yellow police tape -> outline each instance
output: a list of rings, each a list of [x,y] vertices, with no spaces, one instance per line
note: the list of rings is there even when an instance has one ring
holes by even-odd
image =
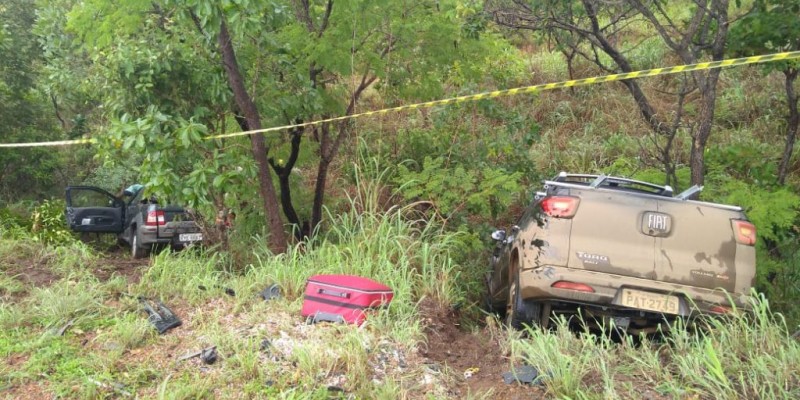
[[[390,113],[480,100],[522,94],[528,94],[543,91],[569,87],[585,86],[599,83],[654,76],[664,75],[726,67],[794,59],[800,59],[800,51],[793,51],[764,55],[685,65],[663,68],[659,68],[573,80],[493,91],[395,107],[297,124],[279,126],[261,129],[209,136],[204,139],[216,139],[279,131],[295,128],[310,126],[359,118],[374,115],[381,115]],[[95,143],[96,139],[86,138],[82,139],[48,142],[0,144],[0,148],[5,147],[24,147],[57,146],[80,144]]]

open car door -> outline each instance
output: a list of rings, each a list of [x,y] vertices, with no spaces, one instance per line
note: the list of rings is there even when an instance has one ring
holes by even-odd
[[[85,186],[69,186],[66,190],[66,218],[71,230],[78,232],[119,233],[123,231],[124,212],[125,202],[100,188]]]

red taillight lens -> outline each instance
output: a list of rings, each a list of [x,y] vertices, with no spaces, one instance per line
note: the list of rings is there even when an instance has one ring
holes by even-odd
[[[756,230],[755,226],[751,223],[747,221],[741,220],[732,220],[735,237],[737,242],[742,244],[751,246],[755,245],[756,241]]]
[[[146,218],[145,225],[150,226],[157,226],[155,225],[161,226],[166,225],[164,211],[149,211]]]
[[[561,218],[572,218],[576,213],[580,201],[579,198],[564,196],[554,196],[548,197],[542,200],[541,205],[543,212],[552,217]]]
[[[710,307],[709,311],[719,314],[726,314],[732,312],[732,309],[727,307],[717,305],[715,306]]]
[[[550,286],[552,287],[562,289],[572,290],[591,293],[595,292],[591,286],[584,284],[575,282],[567,281],[557,281]]]

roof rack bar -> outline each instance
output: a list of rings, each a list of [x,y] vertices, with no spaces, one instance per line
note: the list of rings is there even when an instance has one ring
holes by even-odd
[[[672,186],[666,185],[662,186],[648,182],[627,178],[614,176],[610,176],[603,174],[599,175],[589,174],[572,174],[562,171],[550,182],[565,183],[578,179],[589,184],[589,187],[593,188],[597,188],[606,184],[621,183],[639,185],[659,192],[659,195],[672,198],[673,192]]]
[[[697,185],[693,185],[693,186],[687,189],[676,196],[674,197],[677,199],[682,200],[686,200],[695,194],[700,192],[703,190],[704,186]]]
[[[590,183],[590,187],[595,188],[599,187],[608,177],[605,175],[600,175]]]

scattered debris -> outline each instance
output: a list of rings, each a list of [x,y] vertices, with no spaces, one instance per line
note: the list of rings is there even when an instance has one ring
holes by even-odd
[[[534,367],[526,365],[516,367],[509,371],[502,374],[503,379],[506,384],[520,383],[521,384],[540,384],[542,379],[536,379],[539,375],[538,371]]]
[[[280,288],[277,284],[273,284],[258,294],[263,300],[267,301],[281,298],[281,293]]]
[[[203,350],[200,355],[200,360],[204,363],[208,365],[214,364],[217,361],[218,357],[216,350],[216,345],[211,347]]]
[[[472,377],[473,375],[478,373],[480,370],[481,369],[476,367],[472,367],[466,369],[463,374],[464,378],[464,379],[468,379]]]
[[[63,326],[57,331],[57,336],[64,336],[64,335],[68,329],[69,330],[74,324],[76,319],[71,319]]]
[[[166,306],[162,302],[149,300],[143,297],[139,297],[139,300],[142,305],[144,310],[148,315],[148,320],[157,330],[159,334],[163,334],[169,330],[182,324],[181,320]]]
[[[216,352],[216,346],[210,346],[212,347],[205,348],[198,351],[193,352],[185,354],[177,359],[178,362],[182,361],[196,357],[200,357],[203,362],[207,364],[213,364],[216,360],[217,357]],[[209,362],[206,360],[212,360]]]
[[[224,293],[232,297],[235,297],[236,295],[235,291],[232,288],[226,287],[219,285],[215,285],[214,287],[221,289],[225,292]],[[202,285],[198,285],[198,289],[205,291],[209,289],[206,286]]]
[[[129,397],[133,396],[131,393],[125,390],[125,386],[120,383],[116,382],[112,382],[111,384],[107,384],[99,381],[92,378],[88,378],[89,382],[99,387],[104,389],[111,390],[125,397]]]

